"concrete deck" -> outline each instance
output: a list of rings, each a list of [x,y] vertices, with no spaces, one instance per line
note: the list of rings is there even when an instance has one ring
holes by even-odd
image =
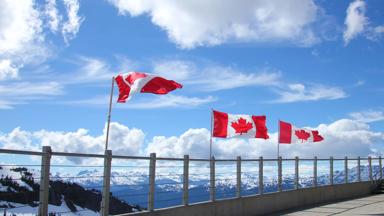
[[[350,215],[376,215],[374,216],[380,215],[384,216],[384,194],[377,194],[379,195],[374,195],[361,198],[344,201],[335,203],[322,205],[315,207],[309,208],[293,211],[279,213],[274,215],[301,216],[316,216],[341,215],[345,216]]]

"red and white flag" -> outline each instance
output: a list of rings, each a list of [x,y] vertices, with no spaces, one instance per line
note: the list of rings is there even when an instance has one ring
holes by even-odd
[[[279,143],[282,144],[300,143],[309,142],[318,142],[323,140],[324,138],[321,136],[317,130],[311,130],[302,128],[298,128],[291,124],[286,122],[280,121],[279,122]]]
[[[119,95],[117,103],[124,103],[131,98],[132,95],[138,92],[142,93],[165,94],[178,88],[182,88],[182,85],[172,80],[168,80],[164,78],[152,74],[137,72],[131,72],[124,74],[120,74],[114,78],[118,86],[119,90]]]
[[[226,138],[235,137],[255,138],[259,138],[268,139],[269,138],[266,125],[266,117],[264,116],[239,115],[235,115],[217,111],[213,111],[214,123],[213,132],[213,136],[216,137]]]

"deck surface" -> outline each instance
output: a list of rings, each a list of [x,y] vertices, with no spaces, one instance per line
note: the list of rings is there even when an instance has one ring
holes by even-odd
[[[350,215],[373,215],[377,216],[379,215],[384,216],[384,194],[377,194],[379,195],[374,195],[361,198],[344,201],[339,202],[335,203],[322,205],[315,207],[293,211],[280,213],[274,215],[303,216],[318,216],[341,215],[345,216]]]

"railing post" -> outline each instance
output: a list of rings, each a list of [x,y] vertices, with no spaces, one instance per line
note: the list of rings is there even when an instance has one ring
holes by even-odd
[[[361,162],[360,155],[357,160],[358,172],[357,170],[358,174],[357,172],[358,178],[358,182],[361,182]]]
[[[259,193],[260,195],[263,194],[264,187],[262,186],[264,186],[263,179],[263,157],[259,157]]]
[[[105,150],[104,165],[103,184],[102,200],[101,205],[101,211],[100,211],[102,216],[107,216],[109,215],[110,187],[111,164],[112,158],[112,151],[110,150]]]
[[[148,203],[148,211],[153,211],[154,209],[154,204],[155,186],[155,181],[156,163],[156,153],[152,153],[150,154],[149,173],[149,184]]]
[[[39,202],[39,215],[42,216],[46,216],[48,215],[48,211],[49,191],[49,185],[50,161],[52,153],[51,148],[50,146],[43,146],[42,152],[43,152],[41,164],[41,176],[40,181]]]
[[[189,155],[184,155],[184,164],[183,181],[183,205],[188,205],[189,203]]]
[[[215,201],[215,160],[214,156],[212,156],[210,162],[210,199],[211,201]]]
[[[369,155],[368,159],[369,167],[369,177],[370,181],[373,181],[372,170],[372,159]]]
[[[239,199],[241,196],[241,157],[239,156],[237,156],[237,184],[236,191],[236,195]]]
[[[379,165],[380,171],[379,169],[380,173],[380,179],[384,178],[383,177],[383,172],[382,163],[382,159],[380,155],[379,157]]]
[[[298,189],[299,187],[299,159],[296,155],[295,160],[295,189]]]
[[[333,157],[330,157],[330,185],[333,185]]]
[[[282,157],[279,156],[278,159],[278,191],[281,192],[282,190]]]
[[[317,187],[317,156],[315,156],[314,159],[314,165],[313,170],[314,174],[313,172],[314,178],[314,182],[313,180],[314,187]]]
[[[348,158],[349,157],[345,156],[344,167],[344,172],[345,174],[344,179],[345,177],[344,182],[347,183],[348,183]]]

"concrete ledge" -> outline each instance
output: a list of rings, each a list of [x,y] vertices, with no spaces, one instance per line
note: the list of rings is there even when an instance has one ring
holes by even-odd
[[[134,216],[132,215],[143,216],[202,216],[202,215],[206,216],[210,215],[215,216],[228,216],[239,215],[246,216],[263,215],[294,208],[309,206],[346,199],[359,197],[373,193],[374,185],[370,182],[359,182],[357,183],[353,183],[302,189],[286,191],[278,193],[272,193],[260,195],[256,195],[217,201],[192,204],[187,206],[179,206],[161,209],[158,209],[152,212],[144,212],[125,214],[121,215]]]

